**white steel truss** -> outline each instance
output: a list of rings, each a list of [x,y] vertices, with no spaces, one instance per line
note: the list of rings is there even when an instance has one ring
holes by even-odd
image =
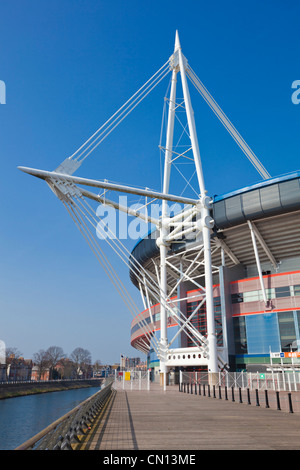
[[[44,179],[63,204],[116,288],[144,333],[143,339],[139,341],[139,349],[146,353],[153,348],[160,360],[160,368],[163,375],[165,389],[168,368],[177,365],[206,365],[211,373],[215,374],[225,366],[227,358],[223,349],[217,346],[217,342],[214,313],[213,275],[218,273],[218,265],[224,264],[225,253],[233,264],[239,264],[238,260],[223,240],[212,237],[214,222],[211,216],[212,201],[206,192],[195,122],[187,80],[188,77],[263,178],[271,177],[192,70],[182,52],[177,31],[174,52],[168,61],[133,96],[71,156],[64,160],[54,172],[20,167],[22,171]],[[90,154],[161,81],[170,71],[172,75],[170,94],[168,100],[168,118],[165,144],[161,142],[160,147],[164,154],[163,190],[160,192],[74,176],[73,174]],[[105,239],[112,249],[131,270],[137,280],[144,306],[149,315],[150,323],[143,317],[112,264],[101,248],[95,230],[104,230],[101,221],[87,199],[111,206],[134,217],[140,218],[156,227],[159,236],[156,241],[159,251],[159,265],[154,261],[154,274],[134,258],[122,242],[114,237]],[[170,193],[171,168],[172,164],[180,172],[178,165],[180,159],[184,159],[194,166],[194,173],[197,178],[198,188],[194,190],[196,197],[192,198]],[[146,208],[151,200],[162,200],[162,217],[149,216],[148,211],[135,210],[106,198],[106,191],[144,196]],[[180,304],[184,297],[177,296],[176,300],[170,298],[178,294],[179,285],[184,282],[192,283],[199,292],[199,303],[188,317],[181,309]],[[189,142],[183,151],[174,146],[174,126],[178,111],[186,113],[187,124],[182,126],[182,134],[188,136]],[[207,334],[203,335],[193,326],[192,319],[205,303],[206,309]],[[154,333],[154,323],[150,309],[154,303],[160,303],[160,339]],[[193,348],[174,348],[173,343],[183,331],[193,344]],[[179,203],[185,207],[172,217],[168,216],[168,202]],[[168,318],[172,318],[177,323],[178,328],[173,338],[168,338]],[[176,99],[177,81],[180,74],[183,96],[182,100]],[[81,186],[104,189],[104,194],[100,195],[91,192]],[[216,252],[221,253],[221,263],[214,265],[212,259]],[[190,179],[184,177],[186,186],[191,186]],[[178,250],[171,248],[177,244]]]

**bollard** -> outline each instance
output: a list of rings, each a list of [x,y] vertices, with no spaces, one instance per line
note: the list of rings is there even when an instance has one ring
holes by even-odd
[[[251,405],[250,394],[250,390],[251,389],[247,388],[247,400],[248,398],[247,404],[250,405]]]
[[[187,385],[187,392],[189,395],[189,382]]]
[[[195,395],[197,395],[197,384],[195,382]]]
[[[258,389],[256,389],[256,406],[260,406],[259,401]]]
[[[277,410],[281,410],[280,403],[279,391],[276,391],[277,408]]]
[[[193,394],[193,385],[191,382],[190,386],[191,390],[191,394]]]
[[[234,387],[233,386],[231,387],[232,393],[232,402],[235,402],[234,393]]]
[[[205,385],[204,383],[203,386],[203,396],[206,396]]]
[[[199,384],[199,395],[201,395],[201,384]]]
[[[215,384],[214,386],[213,384],[213,398],[217,398],[216,397]]]
[[[212,396],[210,394],[210,386],[208,383],[207,388],[208,386],[208,397]]]
[[[243,403],[242,398],[241,386],[240,388],[239,386],[239,403]]]
[[[269,408],[268,392],[268,391],[266,388],[265,392],[265,396],[266,408]]]
[[[228,399],[227,386],[225,386],[225,399],[227,402]]]
[[[293,413],[292,401],[291,394],[292,393],[288,393],[289,407],[289,413]]]
[[[221,387],[219,384],[219,399],[222,399],[221,392]]]

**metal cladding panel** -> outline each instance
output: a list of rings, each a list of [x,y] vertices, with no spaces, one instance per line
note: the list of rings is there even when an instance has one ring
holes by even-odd
[[[137,285],[136,277],[135,276],[134,271],[140,272],[140,269],[136,262],[143,265],[146,261],[153,257],[157,256],[159,252],[159,249],[156,243],[156,238],[152,233],[146,238],[142,239],[141,242],[136,245],[131,254],[129,262],[130,262],[130,266],[135,266],[135,269],[130,269],[130,277],[132,282]]]
[[[279,188],[280,195],[280,199],[282,207],[287,208],[299,207],[300,203],[300,188],[299,179],[294,179],[296,180],[287,181],[280,183]]]
[[[213,205],[213,218],[218,227],[223,227],[223,228],[231,226],[226,216],[225,204],[225,200],[220,200],[222,201],[215,202]]]
[[[254,220],[268,216],[277,215],[296,210],[300,208],[300,178],[295,178],[290,180],[281,181],[265,186],[251,190],[251,188],[244,192],[226,197],[226,194],[223,199],[217,199],[213,204],[213,216],[217,229],[222,229],[237,225],[244,223],[248,220]]]
[[[254,218],[261,217],[262,215],[262,209],[260,197],[260,190],[258,189],[241,195],[243,211],[246,218],[246,219],[250,219],[250,220]]]
[[[262,188],[258,191],[260,191],[260,196],[261,206],[263,211],[266,215],[269,214],[273,214],[277,212],[281,207],[280,195],[279,190],[279,184],[274,184],[274,185],[267,187]]]
[[[225,208],[227,221],[232,225],[235,225],[236,222],[240,222],[242,211],[242,203],[241,198],[238,194],[238,196],[234,196],[226,200],[225,201]]]

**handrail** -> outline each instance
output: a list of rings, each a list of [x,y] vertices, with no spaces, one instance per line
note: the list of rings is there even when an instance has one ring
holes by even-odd
[[[32,449],[38,442],[43,440],[48,435],[61,427],[63,423],[67,424],[66,428],[63,434],[59,433],[51,444],[51,448],[57,445],[60,449],[64,443],[65,447],[66,447],[65,439],[66,437],[69,445],[71,440],[70,437],[76,437],[76,433],[72,429],[72,423],[68,423],[68,420],[74,422],[77,416],[78,418],[76,422],[78,429],[78,424],[80,424],[80,429],[82,432],[82,426],[87,420],[91,422],[91,417],[96,408],[98,413],[100,412],[110,395],[113,381],[110,381],[106,386],[81,403],[61,417],[59,418],[44,429],[14,449],[17,450],[25,450]],[[72,448],[68,445],[68,449]],[[81,416],[81,411],[84,411]],[[71,420],[72,416],[74,420]]]

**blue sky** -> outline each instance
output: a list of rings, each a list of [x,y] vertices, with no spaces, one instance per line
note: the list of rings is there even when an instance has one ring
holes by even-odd
[[[175,32],[178,28],[183,52],[191,66],[273,177],[300,169],[299,158],[300,107],[291,102],[292,82],[300,78],[299,55],[299,3],[294,1],[224,1],[204,2],[200,0],[173,1],[101,0],[0,0],[0,79],[6,83],[6,105],[0,105],[0,153],[1,165],[0,186],[1,204],[0,337],[8,346],[17,347],[28,359],[37,351],[53,345],[61,346],[68,355],[78,346],[89,349],[93,358],[108,362],[119,361],[120,354],[139,355],[130,345],[130,328],[131,316],[63,207],[45,183],[19,171],[17,165],[53,170],[70,155],[162,66],[173,52]],[[77,175],[160,189],[160,158],[158,149],[163,102],[168,83],[167,78],[84,163]],[[260,177],[197,93],[191,91],[206,184],[209,195],[220,194],[260,181]],[[127,267],[115,261],[115,265],[138,304],[139,292],[130,284]],[[130,249],[136,241],[129,240],[127,245]]]

